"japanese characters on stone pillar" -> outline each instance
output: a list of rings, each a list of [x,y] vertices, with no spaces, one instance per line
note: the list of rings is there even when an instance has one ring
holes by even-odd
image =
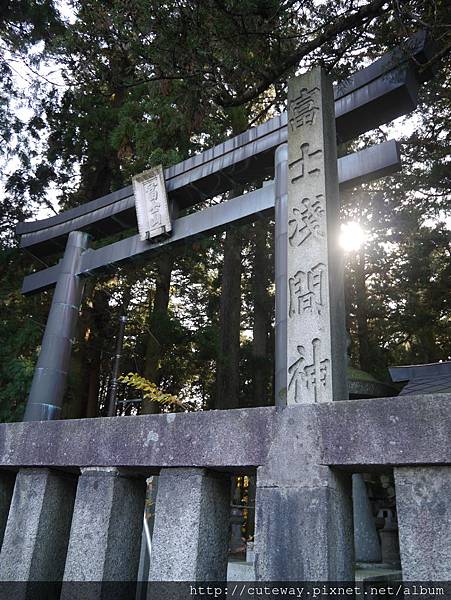
[[[317,68],[308,73],[290,80],[288,87],[288,208],[287,355],[287,404],[314,403],[348,399],[346,375],[346,346],[342,259],[338,241],[339,226],[338,215],[338,184],[334,103],[332,83],[321,69]]]
[[[170,234],[172,228],[164,179],[164,173],[161,165],[152,169],[143,172],[132,178],[138,224],[138,228],[141,240],[146,240]]]

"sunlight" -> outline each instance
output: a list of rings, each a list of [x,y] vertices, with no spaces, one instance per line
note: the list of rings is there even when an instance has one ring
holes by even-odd
[[[345,252],[354,252],[360,249],[367,240],[368,238],[367,232],[361,227],[359,223],[353,221],[341,224],[340,243]]]

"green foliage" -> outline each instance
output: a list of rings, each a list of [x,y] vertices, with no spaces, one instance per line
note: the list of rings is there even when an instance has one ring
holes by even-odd
[[[21,420],[33,372],[42,333],[42,325],[45,321],[45,315],[48,309],[47,294],[35,298],[23,299],[16,281],[25,275],[24,264],[28,261],[16,250],[4,250],[0,248],[0,271],[2,278],[2,285],[0,294],[0,421],[14,421]]]
[[[141,392],[143,397],[152,401],[152,402],[156,402],[165,406],[172,405],[186,409],[189,407],[175,396],[162,392],[154,383],[136,373],[131,372],[126,375],[121,376],[117,379],[123,383]]]
[[[14,224],[47,207],[52,190],[57,190],[59,209],[75,206],[126,185],[133,174],[160,163],[169,166],[285,108],[285,80],[297,69],[320,63],[339,81],[425,25],[436,40],[439,54],[449,43],[449,28],[444,27],[447,7],[444,1],[385,4],[373,13],[347,24],[367,2],[286,2],[247,0],[190,2],[145,0],[74,0],[67,4],[74,13],[70,25],[58,11],[59,4],[50,0],[2,2],[0,37],[4,54],[0,62],[0,151],[15,161],[4,170],[5,193],[1,199],[0,252],[1,299],[0,420],[20,419],[49,306],[47,294],[25,300],[19,293],[22,278],[32,267],[31,258],[18,252],[13,233]],[[450,340],[449,257],[449,226],[442,223],[450,207],[450,126],[449,59],[431,84],[424,86],[413,133],[403,136],[403,173],[360,189],[343,200],[343,218],[359,220],[371,234],[360,258],[349,257],[347,268],[348,325],[353,340],[352,357],[356,365],[365,360],[373,374],[384,377],[388,364],[447,360]],[[223,235],[175,249],[168,309],[157,311],[157,271],[155,263],[123,268],[88,285],[73,358],[68,396],[73,417],[86,414],[84,403],[93,389],[105,401],[111,369],[112,343],[120,314],[129,315],[123,362],[125,372],[144,372],[149,345],[157,359],[156,390],[197,408],[208,407],[214,394],[220,330],[219,307],[223,252]],[[273,289],[267,295],[269,342],[266,358],[255,355],[251,337],[256,299],[251,277],[256,259],[251,227],[244,227],[241,321],[241,403],[251,403],[256,369],[272,369],[273,337]],[[357,140],[355,147],[381,141],[388,132],[384,127]],[[361,344],[362,323],[367,327],[368,354],[364,358]],[[41,65],[50,65],[60,76],[42,78]],[[273,261],[273,240],[269,234],[265,250],[268,261]],[[28,79],[26,86],[13,70],[20,64]],[[357,290],[363,275],[365,298]],[[341,31],[326,35],[337,24]]]

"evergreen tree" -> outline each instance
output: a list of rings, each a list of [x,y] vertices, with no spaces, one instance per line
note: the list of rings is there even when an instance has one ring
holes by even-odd
[[[286,79],[298,69],[321,63],[339,81],[422,27],[427,26],[438,44],[427,68],[439,68],[433,85],[425,86],[414,133],[404,138],[404,173],[367,187],[368,200],[362,201],[360,192],[344,200],[343,217],[363,221],[370,234],[369,242],[349,264],[347,294],[355,362],[383,377],[387,364],[446,359],[449,340],[449,301],[445,292],[449,266],[449,229],[440,223],[449,205],[449,94],[446,89],[446,50],[450,45],[445,2],[417,2],[389,5],[379,0],[357,3],[346,0],[334,3],[257,1],[156,2],[151,0],[71,2],[74,19],[69,24],[50,0],[6,3],[0,23],[1,44],[36,71],[27,99],[15,83],[11,60],[1,60],[0,132],[18,167],[6,179],[6,193],[2,199],[2,217],[0,266],[5,283],[0,403],[5,418],[19,418],[39,344],[39,337],[48,305],[48,294],[24,300],[17,292],[30,260],[16,250],[11,224],[30,216],[47,203],[49,190],[58,189],[61,210],[88,201],[128,184],[132,175],[160,163],[167,167],[259,122],[284,108]],[[260,223],[162,254],[155,262],[124,270],[91,283],[84,302],[68,395],[67,416],[97,415],[97,398],[104,403],[110,368],[111,344],[121,310],[129,314],[124,368],[145,373],[168,392],[192,398],[196,407],[226,407],[228,393],[234,406],[268,402],[271,397],[272,314],[271,277],[271,228]],[[44,62],[60,69],[61,85],[53,85],[38,71]],[[14,112],[18,102],[28,102],[32,117],[19,119]],[[380,130],[363,137],[356,145],[378,141]],[[26,319],[26,336],[14,336],[15,329]]]

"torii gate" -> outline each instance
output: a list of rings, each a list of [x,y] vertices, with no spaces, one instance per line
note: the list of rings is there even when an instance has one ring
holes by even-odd
[[[146,475],[160,474],[149,574],[151,584],[162,582],[147,597],[168,597],[168,582],[221,581],[226,578],[230,505],[230,474],[256,471],[256,581],[353,581],[352,510],[349,485],[351,472],[393,466],[397,491],[403,576],[408,580],[449,579],[449,511],[443,502],[450,488],[450,459],[446,451],[449,395],[336,402],[347,398],[344,343],[344,315],[340,258],[335,246],[339,189],[400,169],[399,151],[393,140],[336,160],[336,140],[345,141],[415,108],[418,84],[427,77],[417,68],[429,59],[424,34],[411,39],[409,57],[398,48],[334,88],[319,68],[288,83],[288,112],[167,170],[156,169],[134,178],[135,192],[129,187],[44,221],[18,225],[23,245],[42,257],[65,248],[61,263],[25,278],[23,293],[34,293],[57,284],[25,416],[26,420],[53,420],[60,416],[72,337],[82,295],[83,279],[114,264],[140,258],[169,244],[200,236],[275,209],[276,261],[276,405],[299,404],[277,410],[271,407],[172,415],[149,415],[128,419],[95,419],[3,424],[0,433],[2,501],[0,518],[6,525],[0,558],[0,581],[63,581],[63,597],[66,584],[92,579],[98,588],[109,582],[120,597],[131,597],[119,584],[136,580]],[[275,180],[261,189],[188,216],[170,219],[177,211],[255,178],[255,174]],[[89,233],[96,239],[137,225],[141,233],[97,250],[87,248]],[[75,487],[64,471],[80,472]],[[20,469],[14,479],[6,469]]]
[[[336,140],[344,142],[415,109],[419,84],[428,76],[419,69],[427,61],[429,53],[425,34],[421,32],[412,38],[405,49],[395,49],[335,87],[318,70],[289,82],[288,111],[223,143],[162,171],[154,170],[149,174],[134,179],[136,195],[130,186],[44,220],[21,223],[16,227],[23,248],[42,258],[65,249],[60,263],[27,276],[23,281],[22,293],[31,294],[56,286],[29,397],[24,421],[59,419],[65,389],[73,336],[82,297],[84,279],[114,265],[142,258],[166,245],[206,235],[240,222],[253,220],[275,209],[276,355],[276,404],[347,400],[344,311],[340,258],[333,245],[337,227],[338,191],[400,170],[400,156],[398,144],[393,139],[336,160]],[[274,181],[256,190],[189,215],[171,219],[170,215],[253,179],[274,176]],[[144,206],[156,198],[165,211],[166,229],[151,230],[152,238],[142,230],[140,184],[142,188]],[[98,239],[137,226],[137,211],[141,233],[95,250],[89,248],[89,238]]]

